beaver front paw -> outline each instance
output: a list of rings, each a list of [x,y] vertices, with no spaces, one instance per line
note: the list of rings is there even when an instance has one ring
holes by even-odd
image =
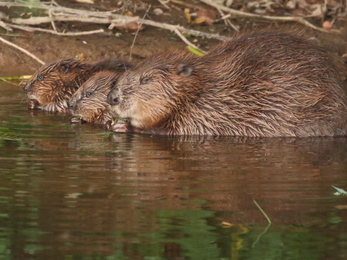
[[[75,124],[81,124],[86,122],[80,117],[76,116],[74,118],[73,116],[70,120],[70,123]]]
[[[108,129],[114,132],[122,133],[129,132],[131,131],[131,127],[129,122],[127,120],[119,119],[118,121],[110,125]]]

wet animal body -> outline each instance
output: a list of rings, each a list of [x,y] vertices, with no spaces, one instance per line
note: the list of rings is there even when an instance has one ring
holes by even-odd
[[[112,106],[112,112],[119,117],[128,118],[132,127],[136,128],[138,132],[171,135],[221,135],[263,137],[276,137],[280,136],[297,137],[346,135],[347,97],[343,80],[337,68],[338,61],[334,61],[328,54],[307,40],[289,34],[272,32],[262,32],[243,36],[221,44],[203,57],[196,57],[191,54],[167,53],[157,54],[145,60],[126,72],[120,77],[116,86],[108,95],[108,101]],[[123,128],[114,127],[115,131]]]
[[[132,65],[122,60],[113,59],[105,60],[92,64],[70,59],[63,59],[61,60],[43,65],[40,69],[36,71],[24,87],[24,90],[30,100],[28,107],[30,109],[37,109],[46,110],[52,112],[66,112],[68,105],[68,101],[74,92],[89,78],[99,71],[108,70],[118,72],[122,72]]]
[[[70,108],[73,116],[74,116],[71,120],[72,123],[81,123],[85,122],[92,123],[105,124],[112,119],[110,112],[110,106],[107,102],[107,95],[110,91],[115,85],[120,75],[120,73],[113,72],[109,71],[102,71],[97,73],[86,81],[72,96],[69,102]]]

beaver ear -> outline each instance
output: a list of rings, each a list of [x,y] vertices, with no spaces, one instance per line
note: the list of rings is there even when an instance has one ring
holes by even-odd
[[[71,61],[67,60],[63,60],[59,65],[59,69],[60,71],[65,73],[69,71],[70,67]]]
[[[178,64],[177,69],[178,69],[177,74],[179,75],[186,76],[190,76],[192,73],[193,69],[191,65],[183,64]]]

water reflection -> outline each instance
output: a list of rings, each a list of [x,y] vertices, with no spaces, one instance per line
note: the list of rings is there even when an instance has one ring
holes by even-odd
[[[69,116],[48,114],[41,111],[27,111],[20,89],[0,84],[0,173],[0,259],[197,259],[347,259],[346,210],[334,206],[346,206],[346,199],[333,197],[332,185],[347,189],[346,181],[347,147],[345,138],[279,139],[205,138],[199,137],[173,138],[145,135],[111,134],[96,125],[69,125]],[[259,237],[268,224],[264,216],[252,200],[257,201],[273,223],[267,232]],[[222,221],[230,224],[228,228],[221,226]]]

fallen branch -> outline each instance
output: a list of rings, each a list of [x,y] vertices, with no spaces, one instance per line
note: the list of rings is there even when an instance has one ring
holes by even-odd
[[[182,34],[187,34],[222,40],[226,40],[229,38],[215,34],[206,33],[199,31],[187,29],[183,27],[169,24],[155,22],[137,17],[133,17],[115,14],[112,12],[96,12],[85,10],[81,10],[57,6],[47,5],[39,2],[32,5],[29,7],[46,10],[49,16],[45,17],[32,17],[27,19],[17,18],[13,18],[10,22],[17,24],[32,24],[30,25],[45,23],[54,23],[54,21],[74,21],[103,24],[116,24],[116,26],[123,26],[128,23],[135,21],[142,24],[161,28],[170,30],[174,32],[177,28]],[[217,9],[228,13],[237,17],[241,17],[261,19],[286,22],[296,22],[319,31],[328,32],[341,32],[338,30],[321,28],[314,25],[305,20],[303,17],[288,17],[270,16],[248,13],[232,9],[209,0],[201,0],[199,1]],[[28,4],[15,2],[0,2],[0,6],[13,7],[28,7]],[[174,3],[181,3],[181,1],[175,0]]]
[[[218,34],[212,34],[199,31],[195,30],[187,29],[181,26],[168,24],[164,23],[160,23],[149,20],[146,20],[142,22],[144,23],[144,24],[169,30],[173,32],[176,30],[180,31],[183,34],[193,35],[203,37],[217,39],[223,41],[230,40],[230,37],[223,36]],[[141,19],[138,20],[141,21]]]
[[[102,33],[105,31],[102,29],[95,30],[91,31],[75,32],[61,32],[61,33],[54,30],[52,30],[40,28],[25,26],[16,25],[5,23],[1,24],[0,22],[0,27],[8,28],[12,28],[19,29],[25,31],[32,32],[36,31],[48,33],[57,35],[62,36],[73,36],[88,35],[93,34]]]
[[[339,30],[329,29],[329,30],[319,27],[316,26],[310,23],[303,18],[301,17],[285,17],[273,16],[259,15],[251,13],[248,13],[232,9],[216,3],[210,0],[200,0],[200,2],[202,2],[215,8],[229,13],[238,17],[244,17],[262,19],[277,21],[288,22],[296,22],[319,31],[331,33],[336,33],[340,32]]]
[[[0,27],[2,27],[7,31],[8,31],[12,32],[12,30],[9,25],[0,20]]]
[[[105,24],[113,24],[116,26],[123,26],[131,22],[137,22],[145,25],[152,26],[169,30],[173,32],[177,30],[181,32],[182,34],[186,34],[221,40],[227,40],[231,38],[224,36],[216,34],[207,33],[195,30],[188,29],[181,26],[168,24],[164,23],[155,22],[150,20],[127,16],[115,14],[112,12],[96,12],[85,10],[80,10],[57,6],[50,6],[43,4],[36,4],[31,6],[33,8],[37,8],[46,10],[51,16],[37,17],[32,17],[27,19],[19,18],[15,18],[11,19],[11,23],[19,25],[22,24],[31,25],[35,25],[45,23],[52,23],[52,21],[74,21],[90,23]],[[0,6],[15,7],[28,7],[27,5],[19,3],[5,2],[0,2]]]
[[[73,21],[93,23],[102,24],[113,24],[113,26],[123,26],[131,22],[137,21],[139,23],[160,28],[166,29],[172,31],[179,30],[181,33],[186,34],[221,40],[227,40],[230,38],[216,34],[212,34],[199,31],[195,30],[187,29],[181,26],[162,23],[136,17],[121,16],[121,19],[100,18],[94,17],[78,17],[76,16],[72,17],[59,15],[54,17],[54,21]],[[10,20],[16,24],[32,24],[30,25],[45,23],[50,23],[52,18],[46,17],[33,17],[27,19],[17,18]]]
[[[44,64],[46,63],[44,62],[37,57],[33,54],[19,46],[4,39],[5,38],[0,37],[0,41],[1,41],[19,50],[28,55],[43,65]]]

